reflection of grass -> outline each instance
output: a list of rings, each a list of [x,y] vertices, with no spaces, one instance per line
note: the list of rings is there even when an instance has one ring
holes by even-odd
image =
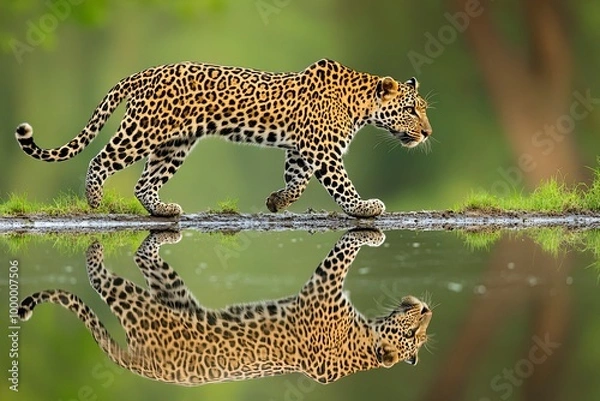
[[[592,253],[594,258],[594,266],[600,270],[600,230],[588,230],[584,231],[572,230],[559,227],[549,227],[547,228],[532,228],[519,231],[498,230],[482,231],[456,231],[458,236],[462,238],[466,245],[473,250],[482,249],[487,249],[505,234],[506,234],[514,240],[526,236],[533,240],[541,249],[555,257],[570,248],[581,252],[588,251]]]
[[[67,215],[104,214],[134,214],[138,215],[147,213],[137,199],[133,198],[125,198],[112,191],[107,191],[101,204],[97,209],[90,208],[86,200],[74,194],[67,193],[59,195],[51,204],[44,204],[28,199],[26,195],[22,194],[10,194],[7,200],[2,200],[0,204],[0,215],[14,215],[33,214],[52,215],[56,216]]]
[[[545,251],[555,257],[559,255],[559,253],[569,247],[577,247],[585,242],[585,232],[564,229],[559,227],[553,227],[551,228],[546,228],[534,229],[526,233],[529,237]]]
[[[498,240],[499,240],[502,235],[502,230],[489,230],[473,231],[459,230],[455,232],[462,239],[469,248],[473,250],[484,249],[489,249],[490,246]]]
[[[69,254],[76,254],[85,252],[90,244],[97,240],[103,245],[106,254],[110,254],[124,246],[134,250],[138,247],[146,236],[147,232],[142,231],[136,232],[124,231],[109,233],[79,234],[46,234],[42,235],[30,234],[12,234],[0,235],[0,242],[8,251],[11,255],[18,255],[28,251],[29,247],[45,243],[52,243],[54,248],[62,253]]]
[[[217,246],[230,250],[237,250],[242,249],[242,237],[239,232],[235,231],[219,231],[217,232],[209,233],[209,237],[214,238]]]
[[[600,270],[600,230],[591,230],[585,233],[585,239],[583,242],[584,246],[584,250],[591,252],[593,254],[596,261],[595,266],[597,268]]]
[[[571,230],[558,227],[547,227],[545,228],[533,228],[517,231],[510,231],[501,229],[484,231],[457,231],[458,234],[471,249],[487,249],[505,234],[514,239],[524,236],[529,237],[545,251],[554,255],[558,254],[562,248],[566,246],[580,244],[584,243],[585,236],[588,232]]]
[[[577,211],[583,212],[588,211],[600,211],[600,168],[594,169],[594,179],[590,186],[582,185],[571,188],[555,179],[549,179],[528,195],[517,193],[507,197],[499,197],[484,191],[472,193],[462,204],[455,208],[458,211],[478,211],[490,213],[502,211],[522,211],[556,213],[572,212]]]

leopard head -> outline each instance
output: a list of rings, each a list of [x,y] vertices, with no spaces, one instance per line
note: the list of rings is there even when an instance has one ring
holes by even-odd
[[[425,142],[432,133],[432,128],[426,115],[427,103],[418,93],[419,83],[414,77],[404,83],[400,83],[389,77],[379,78],[377,83],[375,97],[375,108],[371,116],[370,123],[389,132],[401,142],[403,146],[411,148]]]
[[[402,360],[411,365],[416,365],[418,361],[418,352],[421,346],[426,343],[428,338],[426,332],[428,326],[431,319],[432,313],[428,305],[414,297],[408,296],[402,299],[400,306],[391,312],[388,316],[378,319],[375,323],[376,338],[375,347],[375,353],[378,361],[383,367],[389,368]]]

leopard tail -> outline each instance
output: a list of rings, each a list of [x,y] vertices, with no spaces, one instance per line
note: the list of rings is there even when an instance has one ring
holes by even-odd
[[[39,147],[35,142],[33,138],[33,128],[27,123],[22,123],[16,129],[15,136],[22,150],[27,154],[36,159],[51,162],[58,162],[67,160],[77,155],[93,141],[113,112],[123,100],[130,93],[133,81],[132,77],[127,77],[118,82],[106,95],[94,111],[87,124],[78,135],[69,142],[60,147],[51,149],[44,149]]]
[[[57,289],[55,290],[47,290],[35,293],[23,299],[18,310],[19,318],[24,321],[28,320],[32,315],[35,307],[40,304],[47,302],[61,305],[75,314],[84,324],[93,337],[96,342],[110,359],[122,367],[127,368],[132,364],[128,353],[122,349],[120,345],[115,341],[97,316],[80,298],[73,294],[63,290]]]

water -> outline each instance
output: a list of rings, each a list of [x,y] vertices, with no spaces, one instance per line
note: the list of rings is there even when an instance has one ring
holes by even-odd
[[[380,399],[427,400],[594,400],[600,398],[600,383],[595,378],[600,361],[600,349],[596,344],[600,334],[598,288],[598,272],[592,250],[596,233],[564,234],[564,244],[558,247],[559,235],[550,231],[538,231],[531,234],[504,234],[485,247],[474,249],[472,244],[485,244],[492,236],[468,236],[451,232],[387,231],[385,242],[378,247],[364,246],[349,269],[343,289],[357,310],[368,317],[380,316],[399,304],[402,297],[409,294],[428,301],[434,312],[427,332],[431,337],[426,347],[420,348],[417,366],[399,363],[389,369],[381,368],[356,373],[324,386],[298,373],[244,381],[205,385],[189,388],[150,380],[120,368],[105,356],[81,322],[70,312],[56,305],[40,304],[30,320],[5,329],[6,333],[18,332],[18,358],[4,352],[1,360],[5,371],[18,361],[18,394],[9,390],[10,382],[5,381],[1,388],[2,399],[48,400],[171,399],[283,400]],[[303,232],[211,234],[185,231],[179,243],[162,245],[160,253],[204,307],[220,309],[232,304],[284,298],[298,293],[344,232],[310,233]],[[125,334],[118,320],[90,285],[86,274],[85,247],[94,241],[90,237],[76,241],[38,238],[13,249],[4,248],[5,275],[17,271],[19,299],[42,289],[61,288],[77,295],[94,310],[116,341],[125,345]],[[133,259],[135,251],[147,234],[141,233],[132,238],[101,236],[106,268],[143,286],[145,281]],[[8,298],[9,281],[6,275],[0,288],[4,300]],[[15,348],[7,335],[2,337],[2,350]],[[3,306],[2,315],[7,316],[9,311]]]

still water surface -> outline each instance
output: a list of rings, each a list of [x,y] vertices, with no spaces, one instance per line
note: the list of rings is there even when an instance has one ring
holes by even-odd
[[[433,312],[427,332],[431,339],[418,353],[418,365],[400,364],[358,372],[323,386],[300,372],[239,382],[208,384],[191,388],[157,382],[122,369],[104,355],[82,323],[71,313],[56,305],[41,304],[28,322],[18,323],[18,393],[9,390],[7,382],[1,388],[2,399],[47,400],[177,399],[270,400],[476,400],[600,400],[600,381],[596,379],[600,358],[600,301],[597,296],[599,281],[592,254],[569,248],[553,256],[525,235],[503,237],[487,249],[473,250],[460,235],[449,232],[387,231],[384,243],[377,247],[364,246],[348,270],[343,288],[353,307],[368,318],[386,315],[390,309],[399,307],[403,296],[411,295],[428,300]],[[182,279],[202,307],[220,309],[232,304],[284,298],[297,294],[344,233],[332,232],[311,234],[303,232],[260,233],[246,232],[231,235],[184,232],[179,243],[162,245],[160,255]],[[11,260],[18,260],[19,298],[44,289],[62,288],[80,297],[95,312],[116,341],[125,346],[125,333],[117,318],[89,284],[86,269],[85,247],[75,252],[63,252],[49,241],[33,241],[16,251],[3,250],[7,272]],[[142,286],[146,285],[133,256],[146,234],[140,234],[123,246],[113,246],[110,238],[103,237],[105,268]],[[3,298],[8,298],[8,282],[4,277],[0,288]],[[2,366],[11,367],[12,359],[4,352]],[[2,350],[10,350],[11,344],[3,335]],[[2,314],[9,316],[5,305]]]

